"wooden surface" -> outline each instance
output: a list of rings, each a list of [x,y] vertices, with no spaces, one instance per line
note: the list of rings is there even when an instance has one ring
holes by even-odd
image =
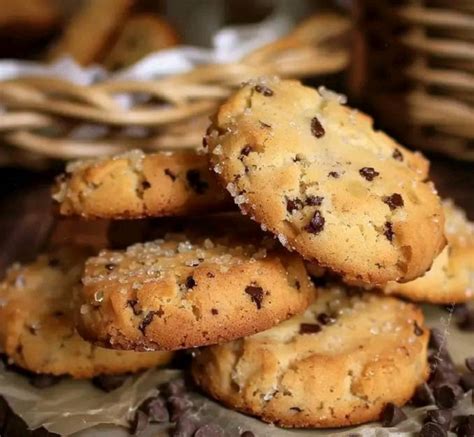
[[[1,169],[0,174],[0,276],[8,265],[15,261],[27,261],[33,258],[46,244],[52,232],[58,226],[56,221],[53,217],[49,189],[49,185],[54,177],[54,172],[46,173],[34,173],[23,170],[9,170]],[[469,217],[474,221],[474,163],[461,162],[438,156],[431,157],[432,165],[432,177],[442,197],[451,197],[468,212]],[[60,232],[55,232],[56,237],[66,241],[68,232],[73,239],[73,232],[79,233],[86,243],[104,241],[104,223],[80,223],[76,224],[69,221],[61,224]]]

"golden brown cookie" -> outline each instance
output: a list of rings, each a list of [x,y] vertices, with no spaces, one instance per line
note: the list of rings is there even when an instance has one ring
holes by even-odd
[[[474,295],[474,224],[468,221],[464,211],[458,207],[450,200],[443,200],[445,220],[445,234],[449,244],[435,260],[430,270],[423,276],[413,281],[401,284],[394,282],[388,283],[384,289],[385,294],[396,294],[407,298],[411,300],[445,304],[466,302],[473,299]]]
[[[80,285],[80,279],[85,259],[91,253],[83,248],[63,247],[45,255],[40,255],[33,263],[26,265],[15,264],[8,271],[5,279],[0,285],[0,347],[15,364],[32,372],[59,375],[70,375],[75,378],[89,378],[102,374],[117,374],[133,372],[169,362],[172,354],[164,352],[143,353],[124,351],[113,351],[95,346],[85,341],[76,333],[73,320],[73,288]]]
[[[213,169],[243,212],[275,234],[288,249],[297,251],[307,259],[338,272],[346,278],[372,284],[384,284],[390,280],[409,281],[426,272],[445,245],[443,230],[444,221],[441,203],[431,182],[427,181],[427,162],[420,155],[408,151],[382,132],[374,130],[370,118],[341,104],[339,97],[325,89],[316,90],[306,87],[295,81],[279,80],[275,78],[247,83],[220,107],[205,139]]]
[[[314,297],[314,290],[306,274],[303,263],[299,256],[289,253],[272,239],[259,237],[245,239],[238,228],[232,228],[235,237],[170,234],[159,240],[134,245],[123,251],[103,251],[87,261],[82,280],[83,284],[77,309],[79,333],[85,338],[106,347],[135,350],[173,350],[218,343],[262,331],[306,309]]]
[[[404,405],[412,396],[416,387],[428,377],[427,351],[428,331],[423,325],[423,314],[416,306],[394,298],[333,286],[320,292],[316,301],[305,313],[258,334],[228,343],[204,348],[195,355],[192,368],[194,379],[203,390],[230,407],[285,427],[341,427],[377,420],[386,403]]]
[[[53,196],[59,206],[59,212],[63,215],[78,215],[87,218],[121,219],[191,214],[201,212],[209,212],[226,208],[231,206],[226,192],[219,187],[215,178],[209,171],[206,157],[189,151],[155,153],[147,155],[137,149],[130,152],[109,158],[74,162],[68,165],[66,173],[58,177]]]
[[[176,31],[169,23],[159,16],[151,14],[139,14],[131,17],[126,21],[117,39],[103,61],[103,64],[111,70],[115,70],[130,66],[149,54],[157,51],[177,45],[179,41]]]

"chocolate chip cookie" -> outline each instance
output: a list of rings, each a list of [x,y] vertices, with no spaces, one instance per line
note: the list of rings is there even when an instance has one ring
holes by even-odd
[[[203,390],[230,407],[285,427],[340,427],[377,420],[386,404],[403,405],[411,398],[417,386],[428,377],[427,351],[428,331],[423,325],[423,314],[415,305],[393,298],[334,286],[320,291],[318,299],[306,312],[266,331],[246,338],[200,350],[193,359],[192,373],[195,380]]]
[[[123,251],[105,250],[86,262],[77,310],[79,332],[87,339],[105,347],[142,351],[147,350],[172,350],[195,347],[227,341],[264,330],[306,309],[314,297],[314,289],[308,278],[301,257],[288,252],[272,238],[265,237],[246,239],[238,229],[233,228],[234,237],[169,234],[156,241],[136,244]]]
[[[0,347],[12,363],[32,372],[56,375],[69,375],[75,378],[89,378],[99,375],[119,374],[133,372],[169,362],[173,354],[162,352],[143,353],[124,351],[113,351],[95,346],[83,340],[75,331],[73,312],[73,288],[80,285],[81,274],[85,259],[91,254],[88,250],[71,247],[61,247],[48,254],[40,255],[33,263],[25,265],[15,264],[8,271],[4,280],[0,285]]]
[[[246,84],[221,106],[214,118],[204,142],[207,147],[213,170],[243,212],[275,234],[288,249],[297,251],[307,259],[334,270],[349,279],[372,284],[385,284],[388,280],[405,281],[415,279],[429,269],[434,259],[446,245],[443,231],[444,221],[441,203],[432,184],[427,178],[428,163],[421,155],[408,151],[382,132],[374,130],[371,119],[362,113],[344,106],[336,95],[324,89],[317,91],[295,81],[266,79]]]
[[[58,177],[56,185],[53,190],[53,196],[59,207],[60,215],[78,215],[85,218],[130,219],[146,217],[181,215],[225,209],[230,203],[226,192],[219,187],[214,176],[208,170],[207,158],[192,151],[164,152],[146,155],[138,150],[115,156],[115,157],[73,162],[67,166],[66,172]]]

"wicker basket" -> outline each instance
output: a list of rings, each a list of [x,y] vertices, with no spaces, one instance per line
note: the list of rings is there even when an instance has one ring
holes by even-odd
[[[57,78],[26,77],[0,82],[0,104],[6,108],[0,119],[0,132],[4,145],[1,150],[4,163],[16,158],[24,164],[44,163],[46,158],[64,159],[81,158],[121,152],[130,148],[138,147],[148,150],[155,150],[196,147],[200,143],[210,115],[228,94],[243,81],[263,75],[278,75],[284,77],[302,77],[334,73],[343,70],[348,63],[347,35],[350,25],[349,20],[334,14],[325,14],[312,17],[299,25],[287,36],[248,55],[238,63],[201,66],[187,73],[154,81],[103,81],[90,86],[80,86]],[[114,97],[123,94],[139,96],[132,107],[124,109]]]
[[[390,129],[402,140],[413,147],[442,152],[461,159],[474,160],[474,0],[356,0],[354,8],[357,32],[353,53],[354,57],[350,88],[353,94],[367,101],[377,120]]]

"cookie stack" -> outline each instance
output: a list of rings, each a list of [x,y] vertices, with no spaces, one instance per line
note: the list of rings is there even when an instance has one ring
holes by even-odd
[[[174,218],[155,220],[146,233],[146,240],[119,250],[107,248],[97,253],[70,247],[40,257],[32,265],[12,267],[0,289],[0,340],[3,351],[18,365],[34,372],[65,374],[83,378],[101,374],[130,372],[165,363],[175,350],[195,348],[191,375],[204,392],[232,408],[286,427],[337,427],[377,420],[387,404],[404,405],[428,376],[427,347],[429,335],[420,308],[408,301],[465,302],[473,296],[474,227],[451,202],[441,201],[428,177],[428,161],[373,128],[371,118],[345,106],[342,97],[323,88],[316,91],[297,82],[271,78],[245,84],[220,107],[204,137],[203,150],[148,154],[137,151],[110,158],[70,164],[55,186],[54,197],[60,214],[93,219],[138,219],[169,216]]]

